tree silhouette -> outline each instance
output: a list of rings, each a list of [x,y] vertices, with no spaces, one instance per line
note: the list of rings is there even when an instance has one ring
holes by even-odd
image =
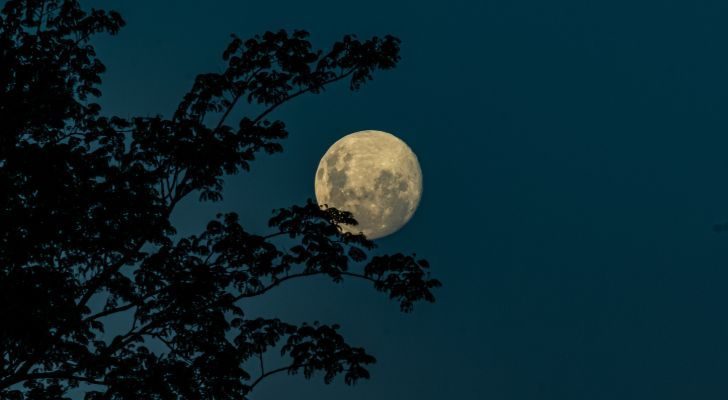
[[[125,24],[118,13],[98,10],[84,11],[75,0],[7,0],[0,17],[0,399],[61,399],[70,389],[83,387],[86,399],[244,399],[263,379],[276,373],[302,373],[307,378],[320,373],[327,384],[340,374],[348,385],[368,376],[367,367],[376,360],[363,349],[346,343],[336,325],[306,324],[298,326],[273,318],[248,319],[243,312],[245,299],[263,295],[287,281],[323,274],[337,283],[350,278],[366,280],[398,302],[405,313],[419,300],[434,301],[431,290],[440,284],[429,277],[427,261],[401,254],[367,257],[374,244],[362,236],[342,232],[339,224],[356,224],[351,214],[312,203],[275,211],[269,223],[271,231],[259,236],[245,231],[234,213],[219,215],[198,235],[178,238],[169,215],[184,197],[197,194],[201,200],[220,201],[224,175],[247,171],[258,152],[277,153],[287,133],[284,122],[266,119],[278,106],[306,93],[318,93],[334,82],[346,80],[353,91],[372,78],[373,71],[393,68],[399,59],[399,40],[391,36],[362,40],[347,35],[326,51],[314,50],[305,31],[271,32],[245,40],[234,36],[223,54],[225,72],[200,74],[172,117],[119,118],[103,116],[95,99],[104,69],[88,39],[100,32],[114,34]],[[261,114],[229,123],[230,112],[241,102],[259,104]],[[128,328],[103,336],[105,318],[114,315],[128,316]],[[262,365],[264,353],[280,353],[280,365]]]

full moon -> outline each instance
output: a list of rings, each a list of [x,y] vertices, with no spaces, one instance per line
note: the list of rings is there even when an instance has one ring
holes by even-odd
[[[318,204],[351,212],[360,225],[354,226],[342,225],[343,230],[353,233],[363,233],[369,239],[376,239],[396,232],[410,220],[417,209],[422,193],[422,172],[416,156],[406,143],[392,134],[374,130],[366,130],[347,135],[336,142],[326,151],[319,164],[315,179],[315,191]]]

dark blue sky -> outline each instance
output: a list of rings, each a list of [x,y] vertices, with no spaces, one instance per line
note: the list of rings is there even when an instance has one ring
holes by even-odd
[[[728,399],[728,235],[711,232],[712,224],[728,220],[728,9],[726,1],[570,1],[502,0],[429,2],[372,0],[364,2],[318,1],[190,1],[124,2],[117,0],[103,3],[122,12],[129,25],[118,36],[95,41],[108,70],[103,84],[106,112],[124,116],[170,114],[197,73],[222,70],[221,54],[231,32],[245,37],[268,30],[301,28],[311,31],[314,44],[325,46],[348,32],[364,37],[392,33],[403,39],[402,62],[396,70],[379,74],[360,92],[351,94],[343,84],[321,95],[297,99],[274,115],[287,123],[292,136],[283,143],[286,152],[254,162],[252,174],[228,178],[224,202],[212,204],[183,203],[174,216],[182,234],[197,233],[217,211],[238,211],[251,231],[262,232],[273,208],[302,203],[313,194],[313,178],[320,156],[340,136],[363,129],[386,130],[404,139],[418,155],[424,173],[424,196],[411,223],[395,235],[378,241],[381,252],[413,251],[429,259],[443,284],[436,305],[421,305],[409,316],[368,286],[354,281],[338,287],[323,280],[285,286],[248,307],[252,315],[270,315],[293,321],[340,322],[351,342],[365,346],[379,358],[371,380],[353,388],[280,375],[257,390],[255,399],[599,399]]]

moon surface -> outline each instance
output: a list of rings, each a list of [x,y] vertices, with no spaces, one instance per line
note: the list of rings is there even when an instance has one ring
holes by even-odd
[[[365,130],[346,135],[331,146],[321,159],[315,176],[315,191],[318,204],[351,212],[360,225],[353,226],[342,225],[343,230],[353,233],[362,233],[369,239],[376,239],[396,232],[412,218],[419,204],[422,193],[422,173],[417,157],[405,142],[393,135],[383,131]]]

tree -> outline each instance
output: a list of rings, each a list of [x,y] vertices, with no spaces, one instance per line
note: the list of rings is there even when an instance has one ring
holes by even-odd
[[[224,175],[248,171],[258,152],[279,153],[287,133],[284,122],[267,119],[277,107],[306,93],[321,93],[328,84],[346,80],[353,91],[359,89],[378,70],[392,69],[399,59],[399,40],[391,36],[362,40],[347,35],[326,51],[314,50],[305,31],[271,32],[245,40],[233,36],[223,55],[225,72],[200,74],[172,117],[124,118],[104,116],[95,101],[101,94],[98,88],[104,68],[89,41],[97,32],[115,34],[125,24],[118,13],[99,10],[84,11],[76,0],[8,0],[0,13],[0,318],[0,399],[60,399],[71,389],[84,385],[87,399],[244,399],[266,377],[278,373],[322,374],[327,384],[340,374],[348,385],[368,376],[367,367],[376,360],[363,349],[348,344],[336,327],[314,323],[296,326],[274,318],[247,319],[242,311],[247,298],[263,295],[290,280],[322,275],[337,283],[347,279],[363,279],[398,302],[405,313],[419,300],[435,301],[431,290],[440,284],[429,276],[427,262],[407,254],[368,256],[374,244],[363,236],[343,232],[339,225],[357,223],[349,213],[313,203],[277,210],[270,220],[271,231],[258,236],[245,230],[234,213],[220,214],[198,235],[179,238],[169,217],[176,204],[191,194],[206,202],[221,200]],[[128,316],[129,328],[102,340],[105,318],[116,314]],[[243,102],[258,104],[265,111],[229,124],[231,110]],[[245,367],[271,351],[281,352],[280,366]]]

